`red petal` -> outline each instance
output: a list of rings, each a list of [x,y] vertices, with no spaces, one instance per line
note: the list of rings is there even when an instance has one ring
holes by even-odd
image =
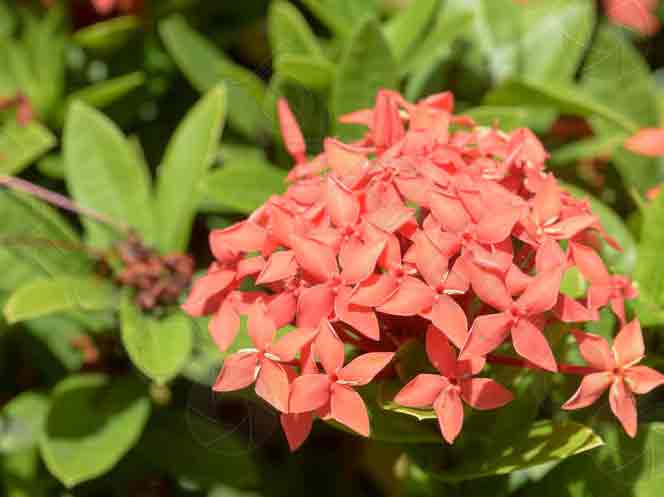
[[[396,291],[386,302],[376,309],[382,312],[393,315],[404,316],[410,316],[417,315],[425,309],[431,308],[434,298],[434,293],[431,288],[420,280],[413,277],[405,277]]]
[[[374,142],[378,150],[382,151],[387,149],[402,139],[405,135],[405,131],[403,123],[399,114],[399,110],[396,103],[386,91],[379,91],[376,99],[375,108],[373,114],[373,127],[372,127]]]
[[[477,409],[484,410],[499,408],[513,400],[514,397],[512,393],[502,385],[491,379],[485,378],[472,378],[461,381],[461,395],[466,403]]]
[[[317,328],[322,320],[328,318],[333,311],[335,296],[333,290],[328,286],[324,284],[312,287],[301,289],[297,305],[297,326],[303,328]]]
[[[375,270],[377,262],[385,247],[385,242],[380,242],[376,244],[362,244],[355,250],[351,258],[346,257],[343,261],[341,278],[348,284],[353,284],[361,282],[367,279]]]
[[[262,359],[261,366],[255,388],[256,394],[262,398],[280,412],[288,412],[289,396],[289,383],[288,376],[283,366],[273,361],[266,359]]]
[[[614,340],[613,345],[614,354],[617,366],[626,366],[632,364],[641,360],[646,352],[639,320],[634,320],[622,328]]]
[[[319,330],[313,329],[297,328],[287,333],[278,340],[274,345],[270,346],[268,352],[276,356],[282,361],[288,362],[293,360],[303,347],[314,340]]]
[[[426,282],[434,289],[442,280],[448,269],[448,258],[444,256],[423,231],[418,231],[415,235],[413,239],[415,246],[416,263],[418,270]]]
[[[464,415],[463,407],[459,393],[455,390],[448,387],[440,395],[434,404],[434,408],[437,414],[441,432],[445,440],[451,445],[459,434],[462,428]]]
[[[532,278],[520,270],[516,265],[512,264],[506,275],[505,284],[509,292],[513,296],[521,295],[530,283]]]
[[[370,433],[370,426],[368,414],[364,403],[360,395],[351,388],[344,385],[337,384],[333,384],[331,396],[331,415],[333,419],[363,436],[368,437]]]
[[[297,301],[293,292],[285,291],[287,292],[280,293],[267,297],[267,314],[273,321],[276,327],[279,328],[291,323],[295,317],[297,308]]]
[[[212,270],[196,280],[186,300],[182,305],[182,309],[190,315],[197,317],[209,314],[217,310],[219,303],[215,298],[231,284],[235,278],[235,271],[229,270]]]
[[[268,259],[260,274],[256,279],[256,284],[261,285],[283,280],[291,277],[297,274],[298,266],[295,259],[295,255],[293,251],[288,250],[286,251],[279,251],[272,254]]]
[[[388,233],[394,233],[402,227],[414,217],[414,210],[401,205],[401,206],[390,205],[367,213],[366,220],[370,222],[382,230]]]
[[[490,272],[481,270],[472,264],[469,263],[472,288],[482,302],[486,303],[498,310],[506,310],[512,306],[513,301],[502,279]]]
[[[350,190],[332,175],[328,175],[326,200],[327,210],[334,225],[340,228],[348,226],[352,226],[357,222],[360,212],[360,203]]]
[[[353,290],[347,286],[340,289],[335,301],[335,312],[338,319],[349,325],[361,334],[373,340],[379,340],[380,336],[379,324],[375,313],[372,308],[364,306],[360,306],[349,302]]]
[[[222,368],[213,386],[213,390],[219,392],[233,391],[245,388],[253,383],[256,377],[256,369],[258,365],[258,353],[245,353],[241,352],[228,356],[223,362]]]
[[[537,315],[552,309],[557,302],[563,273],[560,267],[554,267],[535,276],[524,292],[517,301],[516,305],[530,315]]]
[[[396,291],[398,284],[396,279],[388,273],[383,273],[379,274],[373,274],[354,288],[350,301],[353,304],[371,307],[376,307],[382,304]]]
[[[572,330],[579,348],[579,352],[588,365],[602,371],[611,371],[616,367],[612,351],[610,350],[608,342],[602,337],[598,335],[583,332],[576,330]]]
[[[543,183],[536,195],[533,202],[533,211],[539,224],[544,225],[549,221],[558,218],[561,210],[561,194],[556,180],[554,176],[550,175]]]
[[[562,321],[566,323],[579,323],[589,321],[594,321],[598,319],[596,312],[586,307],[570,297],[561,294],[558,299],[556,305],[553,309],[554,314]]]
[[[466,315],[464,311],[454,299],[447,295],[439,295],[437,302],[433,305],[431,313],[431,318],[434,325],[440,330],[459,348],[463,346],[468,334],[468,323]]]
[[[329,374],[336,374],[342,368],[344,360],[344,345],[337,335],[329,321],[325,320],[320,323],[318,335],[315,342],[314,349],[315,355],[322,364],[325,370]]]
[[[627,385],[631,391],[637,394],[645,394],[658,387],[664,384],[664,374],[649,367],[636,365],[626,369],[624,377]]]
[[[234,341],[236,337],[241,324],[240,317],[229,300],[225,300],[220,308],[210,321],[208,325],[208,329],[211,336],[221,352],[225,352]]]
[[[537,250],[536,257],[536,268],[538,273],[543,272],[556,267],[567,267],[567,257],[557,241],[550,238],[546,238]]]
[[[276,335],[276,327],[272,319],[267,315],[265,305],[261,302],[256,302],[250,309],[248,315],[248,333],[255,347],[259,350],[264,351],[269,348]]]
[[[394,399],[394,402],[405,407],[422,408],[432,406],[444,388],[448,386],[449,382],[441,376],[432,374],[419,374],[400,390]]]
[[[660,128],[646,128],[641,130],[627,140],[624,144],[625,148],[637,154],[653,157],[656,157],[664,155],[664,129]]]
[[[558,370],[555,358],[548,342],[540,330],[527,319],[520,319],[516,325],[512,328],[512,339],[514,348],[519,355],[534,364],[548,371],[555,372]]]
[[[330,391],[331,383],[327,375],[321,374],[305,374],[296,378],[292,383],[290,389],[289,412],[294,414],[310,412],[323,406],[329,402],[330,398]]]
[[[281,414],[280,419],[282,428],[287,439],[291,451],[297,450],[304,442],[308,437],[311,431],[313,422],[313,416],[309,413],[301,413],[299,414]]]
[[[587,407],[597,401],[612,382],[611,374],[607,372],[601,372],[599,373],[594,373],[584,376],[579,387],[572,397],[562,406],[563,409],[570,410]]]
[[[573,259],[575,264],[586,280],[592,283],[601,282],[607,282],[610,277],[609,273],[602,260],[595,250],[587,246],[572,242],[570,245]]]
[[[325,152],[328,167],[332,169],[341,176],[355,176],[359,174],[361,167],[367,160],[365,155],[338,141],[333,139],[327,138],[324,142],[324,154]]]
[[[502,313],[488,315],[480,316],[476,318],[473,324],[459,356],[460,359],[465,359],[476,356],[484,356],[494,350],[503,343],[509,334],[511,319]]]
[[[609,400],[611,409],[622,425],[626,433],[633,438],[636,436],[637,428],[637,415],[636,404],[634,396],[621,379],[616,379],[611,387],[609,394]]]
[[[291,111],[287,101],[283,98],[279,98],[278,103],[278,113],[281,133],[285,146],[289,153],[294,159],[298,163],[306,162],[306,146],[304,138],[296,119]]]
[[[447,338],[440,330],[433,326],[429,326],[426,335],[426,351],[428,359],[444,377],[451,378],[455,378],[457,374],[457,359],[455,351],[451,347]]]
[[[492,244],[500,243],[509,237],[515,225],[520,217],[520,209],[513,208],[500,212],[485,216],[476,228],[477,240],[483,243]]]
[[[430,192],[429,205],[434,216],[443,226],[445,230],[455,233],[462,233],[470,223],[470,217],[462,203],[458,199],[444,195],[440,193],[432,191]]]
[[[261,272],[265,264],[265,259],[261,256],[253,257],[242,259],[238,262],[237,267],[237,279],[240,280],[248,276],[253,276]]]
[[[579,215],[561,221],[550,227],[544,229],[545,232],[558,239],[570,239],[599,222],[597,216],[587,215]]]
[[[266,234],[263,228],[249,221],[244,221],[222,230],[214,230],[209,234],[210,247],[213,254],[218,260],[223,261],[228,257],[228,250],[238,253],[244,253],[262,250],[266,239]]]
[[[363,354],[357,357],[339,371],[338,376],[340,380],[352,382],[358,385],[365,385],[372,381],[375,376],[387,366],[394,357],[394,353],[390,352],[374,352]]]
[[[291,240],[297,262],[305,271],[319,282],[323,282],[330,279],[338,273],[337,261],[334,251],[328,246],[314,240],[296,235],[292,235]]]

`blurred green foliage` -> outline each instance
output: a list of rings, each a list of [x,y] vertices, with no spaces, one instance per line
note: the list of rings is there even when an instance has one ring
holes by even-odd
[[[472,413],[463,436],[453,448],[441,444],[431,413],[397,408],[369,387],[364,393],[375,433],[368,442],[323,424],[299,452],[290,456],[275,414],[245,393],[217,398],[208,389],[223,359],[207,334],[205,320],[188,318],[177,308],[178,296],[149,311],[112,278],[127,262],[130,239],[158,255],[190,253],[202,269],[209,260],[205,229],[240,220],[282,189],[289,165],[276,124],[276,98],[287,97],[302,127],[311,152],[320,151],[324,136],[358,137],[362,130],[336,121],[344,113],[370,106],[378,88],[394,88],[413,100],[433,92],[453,90],[458,108],[484,126],[532,127],[551,151],[551,166],[576,196],[586,197],[623,252],[605,246],[603,255],[611,269],[634,277],[641,295],[630,310],[645,324],[650,364],[664,367],[664,195],[648,201],[644,193],[664,180],[664,159],[639,157],[623,149],[624,140],[640,128],[662,126],[664,34],[647,40],[609,23],[594,0],[327,0],[221,2],[210,0],[172,0],[117,3],[140,8],[97,14],[87,0],[56,2],[47,10],[40,2],[0,0],[0,98],[26,96],[36,117],[25,126],[18,124],[13,107],[0,111],[0,174],[18,176],[64,195],[114,223],[61,211],[26,195],[0,187],[0,305],[0,495],[16,497],[111,495],[240,497],[309,495],[462,496],[660,496],[664,485],[663,394],[646,395],[639,407],[644,423],[636,440],[628,440],[600,407],[570,414],[557,408],[574,386],[558,377],[548,381],[495,369],[520,396],[500,414]],[[421,360],[422,350],[402,350],[404,364]],[[615,323],[602,320],[593,331],[609,330]],[[568,275],[566,289],[574,294],[574,275]],[[246,346],[243,332],[231,350]]]

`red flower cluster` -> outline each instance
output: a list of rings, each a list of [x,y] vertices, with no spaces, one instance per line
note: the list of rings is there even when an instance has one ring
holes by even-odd
[[[238,390],[255,383],[256,393],[282,413],[282,425],[293,450],[308,436],[314,416],[334,420],[367,437],[370,429],[366,406],[355,388],[369,383],[388,366],[400,344],[414,337],[425,340],[428,356],[441,375],[422,374],[414,378],[394,399],[403,406],[434,406],[444,438],[451,444],[462,427],[464,402],[478,409],[494,409],[512,400],[511,393],[493,380],[475,377],[487,362],[500,362],[492,352],[509,340],[521,359],[504,358],[533,369],[587,374],[578,393],[564,407],[586,407],[611,383],[611,406],[630,434],[635,430],[632,393],[642,393],[664,382],[664,374],[632,365],[644,355],[635,322],[615,340],[616,358],[606,356],[607,345],[591,335],[576,334],[590,367],[558,365],[545,335],[546,325],[557,322],[576,323],[597,319],[599,309],[609,304],[624,325],[624,299],[636,296],[628,278],[610,275],[594,249],[603,239],[614,245],[585,201],[572,198],[543,167],[548,154],[532,132],[522,128],[509,133],[477,126],[469,117],[453,114],[454,100],[452,93],[435,94],[413,105],[391,90],[378,93],[375,107],[343,116],[342,122],[367,126],[366,137],[350,145],[328,137],[322,154],[308,159],[304,138],[285,100],[278,103],[284,144],[296,162],[286,194],[273,197],[245,221],[210,234],[211,249],[216,260],[195,284],[183,308],[193,316],[212,315],[209,331],[222,352],[234,342],[244,315],[254,347],[228,356],[213,388],[217,391]],[[575,265],[590,284],[587,298],[576,300],[560,293],[562,275]],[[345,365],[346,344],[354,357]]]

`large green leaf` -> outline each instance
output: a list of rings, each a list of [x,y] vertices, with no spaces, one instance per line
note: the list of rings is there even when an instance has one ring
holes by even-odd
[[[657,127],[659,122],[657,90],[655,81],[646,60],[621,31],[608,25],[603,25],[598,31],[596,40],[589,52],[587,62],[583,71],[581,83],[584,89],[596,100],[603,103],[633,122],[639,127]],[[649,188],[664,181],[664,162],[658,159],[654,159],[633,154],[619,147],[612,156],[612,161],[626,184],[643,192]],[[600,138],[613,135],[620,130],[616,128],[616,123],[599,118],[592,120],[593,129]]]
[[[186,411],[174,410],[164,411],[156,414],[149,424],[144,435],[136,449],[136,453],[148,466],[157,468],[175,478],[181,478],[207,488],[221,481],[227,484],[242,488],[255,488],[259,478],[258,469],[254,463],[251,451],[255,440],[241,440],[241,422],[256,422],[252,419],[241,421],[236,425],[216,419],[214,412],[199,411],[208,406],[197,406]],[[250,416],[251,412],[241,413]]]
[[[635,133],[640,126],[632,119],[617,111],[613,107],[595,99],[582,89],[571,85],[556,83],[540,82],[528,79],[520,79],[506,82],[489,93],[485,98],[485,103],[491,105],[516,105],[534,107],[546,107],[555,109],[562,113],[590,117],[598,117],[610,122],[615,126],[628,133]]]
[[[70,311],[78,311],[89,312],[113,309],[117,306],[117,297],[115,287],[107,281],[94,277],[57,276],[33,280],[17,289],[9,298],[4,308],[4,315],[9,323],[13,323],[33,319],[55,313]]]
[[[9,453],[36,447],[44,425],[49,405],[48,398],[40,393],[28,391],[18,395],[5,405],[0,412],[0,453]]]
[[[179,125],[168,145],[161,165],[158,171],[156,195],[156,217],[159,227],[159,247],[165,251],[183,251],[187,246],[195,213],[200,200],[199,185],[204,178],[213,160],[224,123],[226,104],[226,93],[223,85],[212,89],[190,110]]]
[[[661,251],[664,246],[664,231],[662,223],[664,219],[664,195],[658,195],[656,199],[649,203],[643,210],[643,218],[639,248],[639,256],[636,264],[635,277],[644,298],[664,309],[664,282],[662,276],[664,269],[664,261],[661,255]]]
[[[191,320],[182,311],[177,310],[162,318],[156,318],[143,314],[135,305],[130,297],[126,295],[122,302],[121,313],[122,340],[126,350],[135,366],[154,381],[158,383],[166,383],[177,375],[191,354],[193,339]]]
[[[278,57],[275,62],[275,70],[284,78],[300,84],[304,87],[314,89],[325,89],[330,86],[335,76],[335,66],[331,63],[323,59],[318,59],[303,55],[293,55],[285,54]]]
[[[342,37],[346,37],[351,35],[356,24],[362,19],[369,15],[375,14],[377,10],[377,0],[303,0],[303,3],[329,28],[338,36]]]
[[[101,109],[106,107],[124,97],[145,83],[145,77],[144,73],[137,71],[121,76],[99,82],[83,88],[72,93],[68,97],[68,102],[81,101],[93,107]]]
[[[622,146],[628,135],[623,132],[616,133],[598,137],[593,137],[573,142],[557,149],[552,152],[549,164],[559,166],[573,164],[581,160],[602,157],[611,157],[616,149]]]
[[[271,4],[268,19],[268,33],[273,55],[277,58],[283,55],[306,55],[312,58],[325,60],[323,52],[317,39],[305,19],[296,7],[286,1],[276,1]]]
[[[424,32],[431,20],[434,16],[436,8],[440,6],[440,0],[414,0],[410,5],[405,8],[388,20],[384,27],[384,34],[397,61],[401,61],[409,52],[413,46]]]
[[[57,385],[53,392],[52,403],[40,443],[41,454],[49,471],[68,487],[72,487],[84,481],[100,476],[112,468],[137,442],[149,417],[150,403],[142,385],[130,377],[115,377],[112,382],[109,377],[97,374],[70,376]]]
[[[23,126],[17,124],[13,119],[0,128],[0,174],[12,175],[17,174],[55,146],[57,140],[48,129],[35,121]]]
[[[485,454],[481,453],[474,453],[473,457],[464,459],[460,464],[444,470],[430,473],[436,478],[446,481],[454,482],[496,475],[500,475],[550,462],[559,461],[598,447],[603,444],[602,440],[591,428],[574,422],[558,423],[547,420],[543,420],[535,423],[529,430],[526,436],[498,453]]]
[[[108,52],[118,49],[127,43],[133,35],[137,33],[141,26],[141,21],[137,16],[122,16],[95,23],[76,31],[72,37],[72,41],[81,46],[87,49]]]
[[[147,240],[153,240],[153,217],[149,181],[146,171],[142,168],[126,138],[115,124],[103,114],[80,102],[75,102],[71,106],[67,116],[64,132],[63,145],[67,184],[72,197],[82,206],[105,214],[115,221],[128,225],[135,229]],[[89,241],[92,245],[106,247],[119,238],[121,234],[111,227],[84,217],[82,220],[88,234]]]
[[[261,79],[249,70],[234,63],[213,45],[190,27],[181,16],[173,16],[159,23],[160,34],[171,56],[192,85],[202,92],[206,92],[222,82],[226,84],[228,95],[228,122],[236,129],[251,139],[258,139],[270,132],[270,124],[262,109],[266,91],[265,86]]]
[[[29,264],[35,275],[48,276],[59,274],[74,274],[86,272],[90,267],[90,259],[81,250],[78,236],[62,217],[50,206],[26,195],[13,192],[4,188],[0,188],[0,212],[5,216],[0,226],[0,252],[5,252],[26,269]]]
[[[360,109],[372,106],[378,90],[382,88],[396,88],[398,81],[398,69],[390,48],[381,30],[379,22],[374,18],[369,18],[360,25],[348,42],[341,59],[337,72],[337,76],[332,89],[332,101],[331,106],[335,119],[346,113]],[[346,138],[362,136],[356,126],[352,128],[347,125],[339,125],[338,134]]]
[[[263,156],[243,156],[233,155],[231,159],[224,162],[222,167],[209,173],[202,185],[206,201],[219,206],[223,209],[249,214],[266,202],[271,195],[283,193],[285,186],[286,171],[278,168],[268,162]]]

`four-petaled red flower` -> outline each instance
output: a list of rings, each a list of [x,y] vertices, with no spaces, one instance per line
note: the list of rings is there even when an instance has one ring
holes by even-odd
[[[394,400],[398,404],[408,407],[421,408],[433,406],[437,415],[441,432],[446,441],[452,444],[461,431],[464,415],[462,400],[467,404],[477,409],[485,410],[499,408],[514,399],[512,393],[493,379],[473,377],[484,368],[485,360],[482,356],[459,360],[444,334],[432,325],[426,332],[426,350],[428,358],[441,374],[419,374],[398,393]]]
[[[637,412],[634,394],[645,394],[664,383],[664,374],[645,366],[637,365],[644,358],[645,350],[641,328],[638,321],[633,321],[623,327],[615,338],[611,348],[604,337],[575,330],[574,335],[578,344],[580,353],[588,365],[598,371],[584,376],[578,390],[562,407],[566,409],[577,409],[589,406],[599,399],[604,392],[609,388],[609,401],[611,409],[630,437],[635,437],[637,430]]]

